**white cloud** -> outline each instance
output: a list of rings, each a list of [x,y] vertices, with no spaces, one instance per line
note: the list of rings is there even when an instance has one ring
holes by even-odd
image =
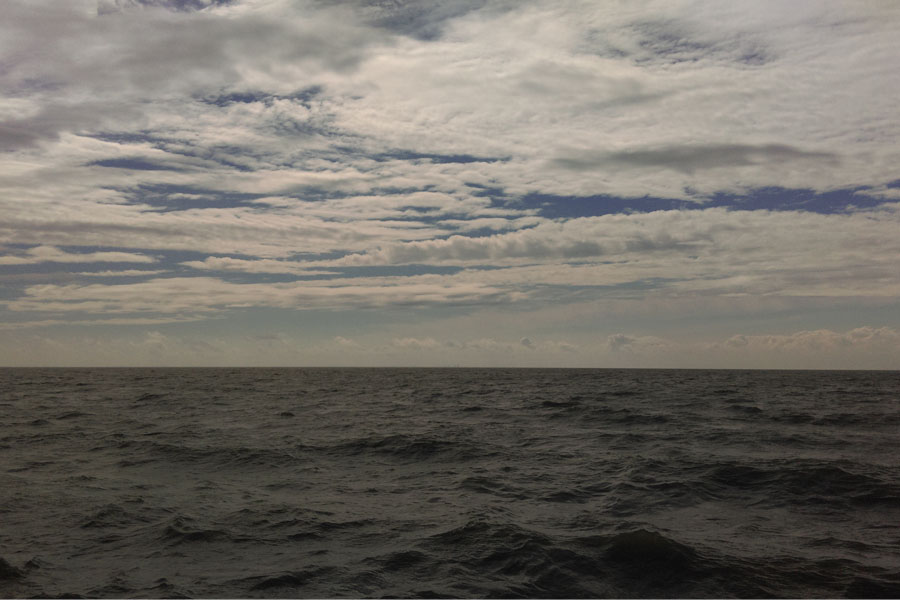
[[[29,249],[19,256],[0,256],[0,265],[26,265],[44,263],[151,263],[156,262],[156,258],[140,254],[121,252],[101,252],[71,253],[52,246],[39,246]]]
[[[334,343],[343,348],[359,349],[362,347],[359,343],[354,340],[340,336],[335,336],[333,339]]]
[[[845,349],[866,349],[870,351],[886,351],[891,352],[900,351],[900,331],[886,327],[875,328],[867,326],[841,333],[825,329],[810,331],[802,331],[789,334],[754,335],[735,335],[721,344],[728,348],[740,348],[750,351],[806,352],[827,351],[837,351]]]
[[[392,340],[392,345],[399,348],[419,350],[433,350],[441,347],[441,344],[432,338],[426,338],[422,339],[416,338],[400,338]]]
[[[477,147],[514,160],[492,166],[498,182],[517,192],[681,196],[686,186],[705,193],[769,185],[826,189],[895,178],[885,158],[894,152],[885,133],[898,127],[888,100],[900,84],[891,62],[899,45],[892,31],[898,12],[873,5],[855,6],[852,14],[837,2],[793,4],[790,10],[765,2],[765,10],[704,2],[656,2],[628,8],[606,3],[530,3],[513,12],[492,15],[472,14],[449,27],[446,40],[423,46],[409,40],[372,58],[355,80],[366,92],[353,102],[353,112],[339,113],[338,123],[348,130],[363,131],[400,147],[461,152]],[[576,177],[556,159],[571,157],[573,152],[592,157],[593,170],[581,169]],[[362,87],[369,72],[379,81],[376,89]],[[660,156],[677,168],[660,170]],[[867,98],[866,111],[857,110],[862,97]],[[718,166],[716,174],[705,172],[706,166]],[[681,153],[680,163],[667,156]]]
[[[9,309],[15,311],[39,311],[101,313],[199,313],[251,307],[272,307],[293,309],[377,307],[391,305],[412,307],[439,304],[493,303],[514,300],[520,293],[475,283],[452,285],[435,276],[422,276],[413,278],[383,278],[375,282],[358,283],[353,280],[329,281],[311,281],[267,284],[231,283],[212,277],[159,278],[136,283],[72,285],[43,284],[26,287],[24,297],[6,303]]]
[[[611,335],[607,337],[607,346],[614,352],[642,352],[666,350],[672,343],[654,336],[640,336],[628,335],[621,333]]]
[[[395,244],[368,253],[321,261],[219,258],[183,262],[186,266],[215,272],[270,273],[320,276],[310,281],[277,283],[228,283],[214,277],[173,277],[110,285],[38,285],[25,288],[23,296],[7,303],[15,311],[74,310],[92,312],[178,312],[197,305],[198,310],[221,310],[255,306],[303,309],[320,307],[399,306],[510,301],[550,297],[574,300],[591,288],[596,297],[667,298],[765,296],[897,298],[900,294],[900,280],[894,264],[900,250],[896,234],[900,212],[885,209],[832,215],[760,211],[706,210],[606,216],[544,223],[533,228],[476,238],[456,236],[441,240]],[[387,276],[364,272],[355,277],[336,275],[342,267],[357,265],[385,266],[410,263],[469,266],[455,273],[406,276]],[[59,251],[43,249],[33,256],[60,257]],[[62,258],[88,257],[93,261],[104,259],[98,255],[66,255]]]
[[[864,326],[841,332],[828,329],[797,331],[785,334],[736,334],[724,340],[688,343],[648,336],[617,334],[609,337],[607,341],[613,351],[619,353],[625,352],[651,364],[686,367],[722,366],[752,368],[768,368],[895,369],[900,368],[900,330],[893,328]]]
[[[268,259],[250,260],[211,256],[201,261],[186,261],[180,264],[199,270],[222,271],[230,271],[250,273],[270,273],[293,274],[309,276],[334,274],[333,271],[314,270],[308,266],[298,262]]]
[[[530,284],[579,285],[614,285],[655,279],[673,294],[766,294],[823,296],[859,295],[900,296],[900,277],[894,267],[900,248],[896,232],[900,226],[900,213],[892,209],[828,215],[796,212],[732,211],[717,208],[691,211],[665,211],[643,214],[604,216],[543,223],[530,229],[478,237],[453,236],[443,239],[394,243],[363,254],[353,254],[331,261],[313,262],[321,266],[420,264],[509,266],[518,268],[463,271],[454,280],[523,286]]]
[[[95,272],[81,272],[76,275],[87,277],[120,277],[127,276],[131,277],[138,276],[150,276],[165,273],[163,270],[146,270],[125,269],[121,270],[110,270]]]

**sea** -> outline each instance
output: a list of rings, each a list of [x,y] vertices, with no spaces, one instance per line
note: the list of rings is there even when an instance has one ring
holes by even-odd
[[[187,598],[265,598],[900,597],[900,372],[846,371],[272,368],[6,369],[0,369],[0,597]]]

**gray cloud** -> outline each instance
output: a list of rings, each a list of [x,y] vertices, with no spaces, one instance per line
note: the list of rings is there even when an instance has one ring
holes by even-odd
[[[99,0],[97,10],[98,14],[102,15],[138,7],[158,7],[178,11],[194,11],[232,4],[236,0]]]
[[[609,166],[622,166],[634,168],[659,168],[670,169],[688,174],[711,169],[780,164],[785,162],[808,161],[823,162],[834,165],[840,162],[839,155],[831,152],[818,152],[806,151],[796,147],[784,144],[766,144],[762,145],[742,144],[707,144],[709,145],[671,146],[653,149],[632,150],[606,153],[600,152],[588,152],[582,155],[554,159],[554,164],[564,168],[576,171],[586,171]]]
[[[27,101],[27,117],[0,114],[0,150],[29,147],[40,141],[55,140],[61,132],[129,130],[146,124],[147,112],[164,107],[184,113],[183,103],[193,96],[227,96],[245,88],[244,74],[252,72],[280,88],[265,93],[289,94],[311,88],[307,78],[321,72],[347,72],[357,68],[373,44],[384,42],[389,36],[327,8],[298,19],[285,18],[277,11],[245,11],[239,15],[212,10],[197,10],[228,3],[212,0],[120,0],[101,4],[99,16],[80,11],[74,4],[56,3],[43,7],[16,2],[4,7],[5,17],[0,29],[11,49],[0,75],[0,84]],[[127,10],[143,6],[175,9],[177,17],[164,10]]]
[[[733,63],[744,66],[761,66],[775,59],[772,52],[758,35],[735,35],[735,32],[711,30],[698,28],[696,24],[685,18],[674,18],[670,19],[651,19],[639,20],[631,24],[630,28],[633,32],[632,43],[619,51],[639,64],[660,64],[673,65],[703,61]]]
[[[42,142],[58,140],[61,133],[103,127],[105,123],[119,119],[138,118],[140,113],[133,107],[121,105],[109,106],[94,101],[82,103],[70,104],[61,102],[38,105],[35,114],[22,118],[15,118],[0,122],[0,152],[32,147]]]
[[[0,150],[8,150],[32,146],[42,139],[52,138],[55,137],[55,131],[43,133],[34,129],[29,121],[13,121],[0,124]]]
[[[378,27],[425,41],[439,38],[447,22],[483,8],[489,4],[488,0],[440,0],[318,0],[323,5],[342,4],[358,8],[368,21]],[[494,8],[499,4],[495,2]]]
[[[607,343],[612,351],[617,351],[636,342],[636,338],[619,333],[608,336]]]

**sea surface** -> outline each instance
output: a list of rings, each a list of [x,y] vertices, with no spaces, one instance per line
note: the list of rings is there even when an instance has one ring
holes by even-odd
[[[900,597],[900,372],[472,369],[0,369],[0,597],[889,597]]]

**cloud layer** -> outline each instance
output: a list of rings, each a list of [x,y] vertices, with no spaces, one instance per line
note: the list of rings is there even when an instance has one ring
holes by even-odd
[[[893,331],[900,327],[900,207],[900,120],[897,115],[900,8],[889,2],[820,1],[733,3],[693,0],[632,2],[464,0],[459,2],[319,0],[10,0],[0,27],[0,282],[0,324],[6,331],[35,331],[63,340],[70,328],[101,331],[98,348],[118,334],[134,341],[158,324],[170,340],[189,327],[206,336],[224,326],[232,343],[253,345],[238,332],[284,333],[285,323],[300,323],[309,344],[355,350],[445,352],[447,359],[475,350],[500,358],[577,362],[566,349],[597,348],[612,363],[678,345],[721,344],[735,365],[774,350],[769,341],[801,331]],[[702,326],[683,322],[686,306],[713,308],[718,316]],[[811,345],[804,351],[827,362],[831,347]],[[532,330],[514,330],[510,314],[529,320]],[[614,326],[618,318],[641,325],[625,332]]]

